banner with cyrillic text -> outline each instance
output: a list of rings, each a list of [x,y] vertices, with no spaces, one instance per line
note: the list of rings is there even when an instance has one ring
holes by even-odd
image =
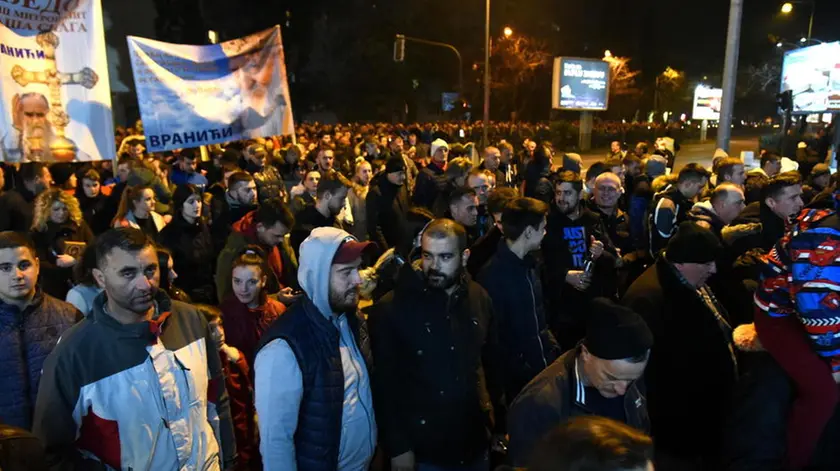
[[[62,162],[113,159],[115,153],[114,132],[102,12],[100,0],[0,0],[0,160],[7,162]]]
[[[128,42],[137,94],[147,147],[151,151],[163,151],[252,138],[293,134],[294,128],[281,36],[279,26],[241,38],[213,45],[198,46],[173,44],[130,36]]]

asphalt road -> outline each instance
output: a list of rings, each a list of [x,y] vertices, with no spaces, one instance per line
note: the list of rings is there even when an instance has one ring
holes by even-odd
[[[685,165],[692,162],[700,163],[705,167],[711,169],[712,158],[716,145],[712,139],[704,143],[681,144],[681,150],[678,152],[675,165],[677,171]],[[730,150],[729,155],[735,157],[740,157],[741,151],[754,151],[757,158],[758,154],[758,137],[743,137],[741,138],[735,138],[730,141]],[[584,168],[588,168],[592,164],[597,161],[606,159],[607,149],[581,154],[583,162]],[[555,165],[562,165],[562,156],[555,158]]]

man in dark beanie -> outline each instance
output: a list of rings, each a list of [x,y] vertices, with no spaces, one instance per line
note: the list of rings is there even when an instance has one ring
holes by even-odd
[[[565,353],[539,374],[523,389],[511,406],[508,418],[508,429],[510,437],[509,456],[514,467],[526,467],[533,448],[546,433],[574,416],[593,415],[606,417],[627,424],[644,432],[650,431],[643,384],[637,381],[645,371],[653,340],[653,336],[646,323],[637,313],[606,298],[595,298],[591,303],[591,314],[588,319],[586,337],[577,347]]]
[[[396,155],[389,158],[386,162],[385,171],[377,175],[372,182],[366,201],[366,212],[369,240],[376,242],[379,248],[384,251],[391,247],[397,246],[401,239],[406,233],[406,215],[411,207],[408,190],[406,186],[406,166],[401,155]]]
[[[652,434],[656,442],[657,470],[719,470],[720,439],[732,392],[738,377],[729,316],[705,282],[717,271],[715,262],[722,248],[718,239],[711,231],[692,222],[683,222],[670,240],[663,255],[632,284],[621,302],[643,316],[654,336],[654,343],[645,377],[647,387]]]

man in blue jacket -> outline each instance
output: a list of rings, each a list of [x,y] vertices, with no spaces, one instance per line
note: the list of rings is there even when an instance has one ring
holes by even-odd
[[[534,198],[516,198],[508,203],[502,213],[503,240],[499,243],[497,252],[480,273],[478,281],[491,297],[497,324],[499,328],[499,341],[504,371],[506,402],[511,403],[524,385],[556,359],[560,353],[560,348],[547,326],[541,285],[537,270],[537,264],[532,252],[538,250],[545,235],[546,219],[548,205]]]
[[[0,366],[0,382],[3,392],[0,396],[0,423],[11,425],[28,430],[32,428],[32,418],[44,360],[57,344],[60,337],[81,316],[73,306],[41,292],[37,285],[39,273],[39,261],[31,241],[19,233],[7,231],[0,233]]]
[[[644,320],[636,313],[605,298],[596,298],[592,303],[592,310],[587,327],[586,337],[578,347],[567,352],[525,386],[511,406],[508,418],[508,431],[510,436],[509,457],[516,468],[526,466],[534,447],[546,433],[573,417],[587,415],[603,416],[624,423],[647,433],[650,428],[643,386],[638,380],[644,373],[654,337]]]
[[[371,242],[360,242],[349,233],[333,227],[318,227],[301,244],[298,278],[305,295],[273,323],[261,339],[255,361],[255,404],[258,417],[264,471],[352,471],[368,469],[378,440],[368,370],[369,354],[366,326],[358,311],[361,255]]]

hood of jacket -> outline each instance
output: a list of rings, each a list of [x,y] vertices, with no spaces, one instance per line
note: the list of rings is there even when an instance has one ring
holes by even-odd
[[[713,207],[710,200],[695,203],[689,212],[689,217],[696,220],[708,222],[713,225],[723,224]]]
[[[340,245],[346,241],[357,240],[355,237],[344,231],[333,227],[320,227],[312,230],[310,234],[303,242],[300,247],[300,252],[298,272],[298,280],[302,289],[312,301],[323,316],[330,318],[335,315],[330,305],[329,296],[330,268],[334,257]]]
[[[256,211],[251,211],[244,216],[238,221],[231,226],[234,232],[240,233],[244,236],[252,240],[258,240],[257,235],[257,224],[255,220],[256,215]]]

